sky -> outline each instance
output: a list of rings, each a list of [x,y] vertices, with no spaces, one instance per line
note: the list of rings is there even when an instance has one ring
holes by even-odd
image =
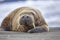
[[[42,14],[42,15],[47,23],[49,27],[60,27],[60,1],[30,1],[26,0],[28,1],[20,1],[10,2],[0,3],[0,26],[2,22],[5,17],[13,10],[19,7],[25,6],[30,7],[36,8],[40,10]]]

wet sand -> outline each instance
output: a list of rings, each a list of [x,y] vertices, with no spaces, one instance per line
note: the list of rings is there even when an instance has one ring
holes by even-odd
[[[9,31],[11,32],[7,31],[0,31],[0,40],[60,40],[60,28],[50,28],[50,32],[37,33],[30,33],[18,32],[13,32]]]

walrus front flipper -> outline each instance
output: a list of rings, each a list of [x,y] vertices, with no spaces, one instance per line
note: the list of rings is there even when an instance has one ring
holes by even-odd
[[[27,31],[29,32],[27,33],[36,33],[47,32],[46,30],[41,27],[36,27]]]

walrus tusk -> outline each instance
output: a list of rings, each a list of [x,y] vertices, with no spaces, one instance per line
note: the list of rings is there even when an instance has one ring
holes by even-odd
[[[35,29],[35,24],[33,22],[33,26]]]

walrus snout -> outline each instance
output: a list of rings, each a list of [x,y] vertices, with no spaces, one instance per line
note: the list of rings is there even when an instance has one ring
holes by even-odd
[[[21,17],[20,22],[21,25],[27,25],[32,24],[33,21],[32,20],[30,16],[26,15],[25,15]]]

